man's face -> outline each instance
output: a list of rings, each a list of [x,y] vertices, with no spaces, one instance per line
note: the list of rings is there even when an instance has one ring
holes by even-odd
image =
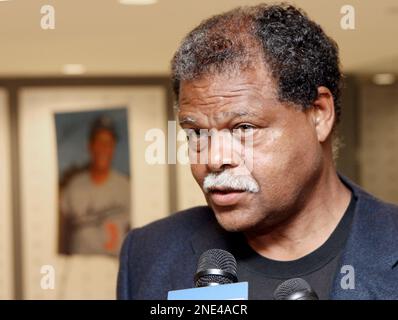
[[[219,222],[227,231],[249,231],[258,232],[279,223],[295,213],[303,203],[319,177],[322,166],[322,149],[317,137],[310,110],[305,112],[296,107],[278,101],[274,82],[270,78],[262,62],[258,68],[240,72],[236,75],[221,74],[208,76],[195,80],[181,82],[179,119],[183,129],[207,129],[213,132],[209,138],[199,136],[198,140],[205,140],[217,139],[224,142],[214,144],[209,141],[207,147],[207,163],[192,163],[191,168],[194,177],[204,192],[208,204],[212,207]],[[238,188],[214,186],[211,179],[205,177],[212,174],[213,178],[224,171],[249,183],[238,184]],[[228,141],[236,141],[233,134],[227,132],[243,132],[245,142],[251,140],[252,149],[243,147],[242,139],[237,143],[229,145]],[[204,152],[201,148],[189,150],[192,161],[192,153]],[[213,187],[207,193],[204,182]],[[250,192],[248,186],[254,187]]]
[[[115,145],[115,141],[114,137],[110,131],[105,129],[100,129],[94,136],[89,146],[91,158],[91,164],[96,170],[105,171],[110,169],[114,152]]]

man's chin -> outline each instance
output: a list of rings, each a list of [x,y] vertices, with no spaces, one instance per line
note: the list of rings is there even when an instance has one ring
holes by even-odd
[[[214,213],[217,220],[220,226],[224,229],[229,232],[245,232],[255,228],[258,223],[249,218],[254,216],[252,214],[246,213],[241,210],[231,208],[227,209],[228,208],[223,208],[223,210],[220,210],[213,208]]]

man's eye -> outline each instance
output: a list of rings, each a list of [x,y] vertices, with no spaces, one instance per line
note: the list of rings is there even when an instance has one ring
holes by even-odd
[[[254,126],[250,124],[240,124],[236,126],[235,126],[234,130],[235,129],[243,131],[247,131],[255,129],[255,126]]]
[[[234,136],[235,137],[242,140],[243,139],[245,140],[253,136],[256,128],[255,126],[250,124],[245,123],[241,123],[243,124],[236,125],[233,130],[233,134]]]

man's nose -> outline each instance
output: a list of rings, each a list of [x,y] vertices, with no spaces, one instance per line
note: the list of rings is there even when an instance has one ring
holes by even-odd
[[[234,140],[233,136],[230,131],[223,130],[221,131],[212,131],[210,137],[209,153],[208,166],[209,171],[213,172],[217,172],[222,171],[228,168],[238,167],[241,163],[241,158],[239,154],[239,147],[238,142]]]

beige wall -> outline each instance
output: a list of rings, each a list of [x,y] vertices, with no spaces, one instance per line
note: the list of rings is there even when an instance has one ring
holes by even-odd
[[[398,85],[392,86],[379,86],[367,84],[361,88],[360,129],[360,169],[361,183],[366,190],[384,200],[396,203],[398,203]]]

